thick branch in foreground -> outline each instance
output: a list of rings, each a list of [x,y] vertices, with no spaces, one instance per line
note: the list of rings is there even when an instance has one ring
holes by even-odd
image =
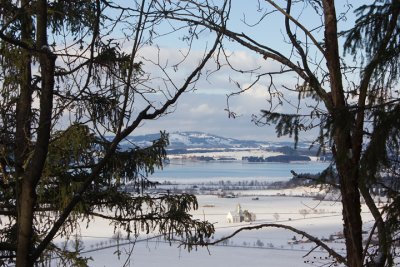
[[[259,224],[259,225],[244,227],[238,229],[231,234],[220,239],[216,241],[203,244],[204,245],[214,245],[220,243],[233,237],[239,233],[243,231],[252,230],[256,230],[269,227],[274,228],[279,228],[289,230],[300,235],[304,236],[317,245],[323,248],[328,252],[330,256],[334,258],[337,262],[346,264],[346,260],[343,256],[339,254],[319,239],[305,232],[295,228],[287,225],[277,224]]]

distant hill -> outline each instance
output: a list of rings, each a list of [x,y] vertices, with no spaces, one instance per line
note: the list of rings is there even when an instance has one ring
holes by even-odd
[[[316,149],[309,151],[310,143],[299,142],[297,150],[293,150],[293,142],[262,141],[250,140],[243,140],[220,136],[203,132],[193,131],[187,131],[185,132],[177,132],[169,133],[170,144],[168,148],[169,151],[173,151],[179,153],[183,153],[187,150],[193,151],[198,150],[215,150],[222,149],[227,150],[231,149],[258,148],[279,152],[289,155],[316,155]],[[149,134],[137,136],[129,136],[121,145],[125,147],[134,145],[142,147],[151,145],[152,141],[158,139],[160,135],[159,133],[155,134]]]
[[[222,148],[226,149],[231,148],[258,148],[261,146],[268,146],[271,144],[269,142],[265,142],[250,140],[240,140],[232,138],[224,137],[206,133],[193,131],[189,131],[187,132],[177,132],[169,133],[169,138],[170,144],[168,148],[173,150],[180,149],[193,149],[197,148],[206,149],[218,149]],[[146,146],[150,145],[153,140],[159,138],[160,134],[146,134],[148,135],[132,136],[128,137],[127,141],[123,142],[122,146],[128,145],[132,146],[132,143],[138,146]]]

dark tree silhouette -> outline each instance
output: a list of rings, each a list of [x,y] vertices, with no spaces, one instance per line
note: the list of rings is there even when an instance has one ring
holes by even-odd
[[[219,67],[229,66],[239,74],[249,74],[253,81],[249,86],[244,86],[234,78],[230,78],[239,90],[229,95],[227,110],[231,118],[237,116],[229,104],[229,99],[249,90],[257,84],[264,85],[269,94],[268,105],[254,120],[258,125],[275,125],[277,136],[292,136],[297,144],[300,133],[320,129],[315,135],[314,144],[319,145],[321,150],[328,149],[333,152],[333,162],[329,170],[338,180],[343,210],[343,227],[346,244],[346,258],[336,257],[337,260],[353,267],[367,266],[391,266],[393,262],[395,241],[398,240],[400,200],[398,184],[399,174],[399,85],[400,2],[396,0],[377,0],[368,5],[362,5],[355,9],[348,4],[343,12],[338,12],[338,5],[333,0],[293,1],[289,0],[279,4],[271,0],[266,0],[242,10],[242,21],[247,30],[237,31],[229,25],[218,25],[206,18],[186,17],[185,21],[193,25],[208,27],[211,31],[224,32],[224,42],[235,42],[269,62],[273,61],[279,68],[269,70],[261,65],[250,70],[231,61],[231,53],[222,46],[219,52]],[[363,197],[375,221],[369,238],[362,235],[361,197]],[[378,209],[372,198],[371,189],[379,185],[386,188],[389,201],[382,209]],[[341,28],[350,11],[355,11],[356,19],[349,29]],[[281,30],[283,39],[278,45],[273,38],[263,38],[275,29]],[[377,245],[372,245],[371,238],[376,233],[378,237]],[[281,26],[275,21],[279,15],[281,19]],[[280,86],[279,76],[286,77]],[[286,112],[277,112],[281,105]],[[294,76],[293,84],[286,81]],[[237,3],[227,0],[228,5]],[[246,11],[253,9],[251,15]]]
[[[86,220],[90,224],[92,216],[107,219],[117,228],[122,228],[129,234],[137,234],[143,231],[158,231],[167,237],[178,236],[185,240],[209,237],[213,230],[212,224],[192,219],[188,212],[198,207],[194,195],[148,196],[143,189],[154,185],[146,175],[161,167],[169,137],[165,133],[149,147],[139,148],[134,145],[121,147],[120,143],[146,121],[153,120],[170,112],[180,96],[195,87],[203,69],[218,47],[220,34],[214,34],[209,43],[203,42],[203,54],[194,56],[190,47],[196,43],[196,35],[205,28],[193,27],[184,23],[169,23],[167,16],[179,17],[199,11],[182,6],[179,12],[168,11],[165,3],[154,1],[133,1],[116,3],[100,0],[65,1],[24,0],[20,1],[2,1],[0,5],[0,84],[1,88],[0,105],[0,265],[32,266],[37,262],[45,262],[48,256],[59,255],[67,265],[86,264],[86,260],[74,251],[67,251],[51,241],[58,236],[67,237],[74,233],[79,222]],[[166,59],[160,46],[167,35],[180,33],[187,48],[173,58]],[[221,9],[211,9],[202,14],[220,25],[225,23],[227,12]],[[122,190],[125,182],[133,184],[138,193],[127,193]],[[176,80],[172,73],[182,73]]]

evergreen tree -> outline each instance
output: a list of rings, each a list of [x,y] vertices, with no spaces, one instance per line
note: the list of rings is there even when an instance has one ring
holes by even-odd
[[[66,265],[87,265],[86,260],[77,253],[82,247],[78,241],[75,252],[52,243],[55,237],[69,237],[76,233],[78,223],[85,221],[89,224],[93,216],[109,220],[114,225],[132,235],[142,232],[158,231],[170,238],[176,236],[186,240],[200,241],[213,233],[213,225],[193,219],[187,212],[198,207],[194,195],[149,196],[143,190],[154,185],[146,176],[161,167],[169,137],[165,133],[149,147],[141,148],[134,145],[123,147],[119,144],[147,120],[153,120],[169,112],[182,93],[193,89],[206,63],[217,48],[219,35],[204,48],[204,54],[184,72],[187,76],[174,81],[169,73],[179,73],[179,65],[191,57],[191,46],[196,40],[196,34],[202,29],[166,23],[167,7],[155,1],[131,1],[124,3],[99,0],[93,1],[85,0],[67,1],[24,0],[20,1],[0,1],[0,107],[0,265],[32,266],[37,262],[44,262],[48,256],[58,255]],[[156,42],[175,30],[182,33],[183,42],[189,46],[186,53],[171,67]],[[210,10],[206,13],[218,23],[225,19],[220,10]],[[128,182],[137,189],[135,194],[123,192],[123,185]],[[143,51],[147,48],[159,56],[148,57]]]
[[[248,69],[230,61],[230,51],[220,52],[219,63],[226,65],[241,74],[248,74],[253,80],[250,86],[234,81],[239,90],[231,94],[228,99],[250,90],[255,85],[264,85],[269,95],[269,108],[262,110],[261,115],[254,117],[254,121],[261,125],[275,125],[277,135],[293,137],[296,145],[302,132],[320,129],[313,143],[320,146],[321,151],[328,149],[332,151],[334,160],[326,173],[338,178],[337,186],[340,190],[343,209],[344,232],[347,254],[345,259],[337,255],[336,260],[353,267],[367,266],[392,266],[393,262],[395,241],[398,240],[400,200],[398,184],[399,178],[399,115],[400,23],[400,2],[396,0],[376,0],[368,5],[361,5],[355,9],[356,20],[349,30],[339,29],[354,7],[350,5],[344,6],[345,10],[332,0],[316,0],[294,1],[288,0],[281,4],[271,0],[258,1],[250,16],[246,10],[241,10],[244,25],[248,30],[237,31],[227,25],[219,25],[205,19],[186,18],[187,23],[205,26],[217,32],[222,31],[227,41],[235,42],[257,54],[268,62],[273,61],[280,67],[273,70],[261,66]],[[367,205],[375,220],[370,236],[377,232],[379,245],[373,246],[370,238],[364,240],[362,235],[361,196],[365,199]],[[383,209],[379,210],[370,193],[372,188],[378,185],[386,187],[388,198],[392,200]],[[279,45],[275,45],[271,38],[263,38],[276,28],[280,29],[284,39]],[[294,87],[288,82],[279,87],[277,76],[284,75],[287,80],[288,74],[294,76]],[[277,14],[281,15],[282,27],[268,20],[276,18]],[[235,116],[228,103],[229,116]],[[234,7],[237,2],[223,1]],[[293,94],[297,94],[297,101],[292,98]],[[259,15],[257,19],[254,15],[255,11]],[[366,240],[366,247],[362,246]]]

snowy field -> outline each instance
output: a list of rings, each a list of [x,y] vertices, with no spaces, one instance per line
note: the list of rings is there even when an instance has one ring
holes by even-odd
[[[330,266],[331,260],[326,253],[312,243],[307,242],[305,238],[287,230],[273,228],[256,230],[242,232],[220,245],[202,248],[188,252],[174,243],[170,245],[159,239],[144,235],[138,237],[136,242],[120,241],[125,244],[120,246],[120,256],[116,252],[116,241],[112,238],[114,230],[103,221],[97,220],[87,229],[82,230],[84,246],[84,251],[90,251],[82,255],[94,259],[89,262],[89,266],[188,266],[193,267],[216,266],[308,266]],[[330,201],[318,201],[308,197],[298,197],[304,193],[304,188],[296,191],[291,190],[292,197],[286,192],[280,192],[271,190],[256,192],[258,200],[253,196],[243,196],[236,198],[219,198],[213,195],[198,195],[199,209],[192,214],[195,218],[207,220],[215,224],[216,232],[214,240],[230,234],[242,226],[253,226],[264,223],[280,223],[292,226],[305,231],[321,239],[332,239],[326,243],[340,253],[344,253],[343,239],[337,238],[337,234],[341,232],[342,226],[340,202]],[[238,203],[243,209],[256,214],[256,221],[249,223],[228,223],[226,217],[228,212],[235,209]],[[365,212],[364,221],[364,227],[367,231],[371,224],[371,218]],[[300,210],[307,210],[306,214],[300,214]],[[282,194],[287,196],[277,196],[277,193]],[[126,260],[130,254],[130,259]]]

